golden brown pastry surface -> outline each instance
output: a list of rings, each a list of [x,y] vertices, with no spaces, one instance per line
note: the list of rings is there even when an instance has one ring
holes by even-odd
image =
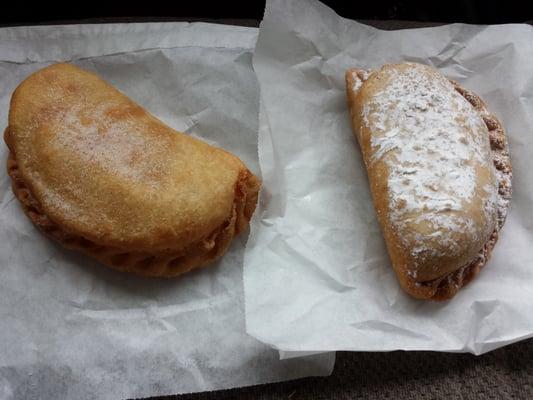
[[[367,171],[374,203],[394,269],[403,288],[414,297],[442,300],[452,297],[465,284],[473,278],[486,263],[505,219],[511,193],[511,168],[507,143],[501,123],[486,110],[486,106],[479,97],[450,81],[431,68],[419,63],[386,64],[377,71],[349,70],[346,74],[347,93],[353,128],[361,148]]]
[[[259,181],[238,158],[225,151],[171,129],[96,75],[69,64],[56,64],[36,72],[21,83],[12,96],[5,140],[10,150],[8,172],[12,178],[14,191],[31,220],[47,234],[67,247],[81,250],[113,268],[150,276],[175,276],[220,257],[226,250],[233,237],[246,227],[254,210],[260,185]]]

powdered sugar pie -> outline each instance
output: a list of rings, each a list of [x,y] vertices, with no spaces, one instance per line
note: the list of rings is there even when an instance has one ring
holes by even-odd
[[[485,104],[478,96],[446,78],[430,67],[413,63],[387,64],[375,71],[349,70],[346,74],[347,93],[353,128],[361,148],[368,174],[374,203],[394,269],[403,288],[414,297],[441,300],[453,297],[459,289],[471,280],[487,262],[504,222],[511,195],[511,167],[508,146],[502,125],[487,109]]]

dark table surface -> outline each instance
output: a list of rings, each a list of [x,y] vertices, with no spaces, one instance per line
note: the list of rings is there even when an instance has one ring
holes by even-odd
[[[463,399],[506,400],[533,399],[533,340],[529,340],[511,345],[478,357],[468,354],[460,354],[425,352],[358,353],[338,352],[336,364],[332,375],[328,377],[306,378],[283,383],[262,385],[238,389],[159,398],[167,400],[228,400],[232,399],[297,400],[399,399],[404,400]]]
[[[151,399],[180,400],[219,400],[240,399],[288,400],[307,399],[312,400],[335,399],[341,400],[356,399],[460,399],[464,400],[475,399],[502,400],[533,399],[533,338],[494,351],[481,356],[461,354],[426,352],[394,352],[384,353],[338,352],[335,368],[331,376],[306,378],[293,381],[228,390],[175,396],[158,397]],[[54,24],[77,23],[134,22],[165,21],[199,21],[251,26],[258,26],[258,20],[229,19],[215,20],[180,18],[135,18],[94,19],[70,21],[54,21]],[[378,28],[390,30],[442,25],[434,22],[390,21],[365,20],[359,21]]]

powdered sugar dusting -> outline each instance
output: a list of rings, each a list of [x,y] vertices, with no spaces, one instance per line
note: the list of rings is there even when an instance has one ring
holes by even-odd
[[[487,221],[493,221],[498,202],[495,178],[483,188],[478,188],[476,168],[484,166],[490,158],[490,148],[487,129],[478,112],[458,93],[447,79],[427,67],[415,64],[409,64],[404,70],[386,69],[388,83],[384,89],[374,94],[363,108],[361,122],[373,133],[370,142],[374,156],[370,161],[371,165],[379,161],[385,162],[388,169],[389,219],[412,254],[421,259],[441,254],[458,255],[464,247],[451,232],[463,232],[476,240],[479,235],[489,235],[494,226],[489,223],[481,229],[462,212],[475,200],[476,193],[481,199],[480,206],[483,210]],[[491,173],[494,174],[494,168],[490,165]],[[418,228],[413,230],[413,223]]]
[[[360,79],[358,77],[356,73],[357,72],[352,72],[354,83],[353,82],[352,90],[356,91],[359,90],[362,85],[363,81]]]
[[[353,81],[352,90],[354,91],[358,91],[362,85],[365,80],[367,79],[370,74],[370,72],[365,70],[358,70],[356,71],[352,71],[352,75]]]
[[[149,140],[149,136],[143,131],[143,127],[139,128],[139,120],[126,116],[122,118],[115,118],[110,110],[123,110],[126,106],[110,102],[103,102],[91,108],[90,123],[84,124],[85,115],[83,106],[73,106],[70,112],[65,114],[61,120],[62,128],[68,130],[69,134],[59,135],[55,138],[56,145],[68,148],[70,153],[75,154],[85,162],[89,173],[91,168],[99,166],[106,166],[119,176],[132,182],[149,186],[158,183],[151,177],[160,176],[166,170],[155,153],[163,153],[165,143],[159,144],[155,141]]]

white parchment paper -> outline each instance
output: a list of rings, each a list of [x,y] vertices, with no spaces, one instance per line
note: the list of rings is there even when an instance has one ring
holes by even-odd
[[[260,83],[262,106],[259,140],[260,163],[264,181],[259,210],[255,216],[245,256],[245,290],[247,331],[259,340],[286,351],[358,350],[362,351],[425,350],[470,352],[479,354],[533,335],[533,174],[533,27],[524,25],[488,26],[452,25],[417,30],[381,31],[340,17],[321,3],[312,0],[268,1],[254,56],[253,64]],[[345,94],[344,73],[349,67],[374,68],[388,62],[400,62],[406,60],[429,64],[478,93],[503,123],[508,133],[514,170],[512,206],[491,260],[478,277],[451,301],[442,303],[413,300],[401,290],[393,273],[371,201],[365,169],[350,126]]]
[[[177,280],[145,279],[114,272],[83,256],[63,249],[38,233],[22,212],[10,189],[10,181],[4,167],[0,172],[0,399],[95,399],[133,398],[235,387],[330,373],[334,362],[332,354],[280,361],[278,352],[245,334],[242,278],[242,261],[246,235],[241,235],[218,263]],[[167,23],[18,28],[0,29],[0,126],[6,127],[10,96],[17,84],[29,74],[53,61],[68,60],[97,73],[171,126],[234,152],[255,172],[259,173],[257,154],[258,85],[250,65],[258,29],[203,24]],[[3,143],[0,147],[0,164],[5,166],[7,151]]]

